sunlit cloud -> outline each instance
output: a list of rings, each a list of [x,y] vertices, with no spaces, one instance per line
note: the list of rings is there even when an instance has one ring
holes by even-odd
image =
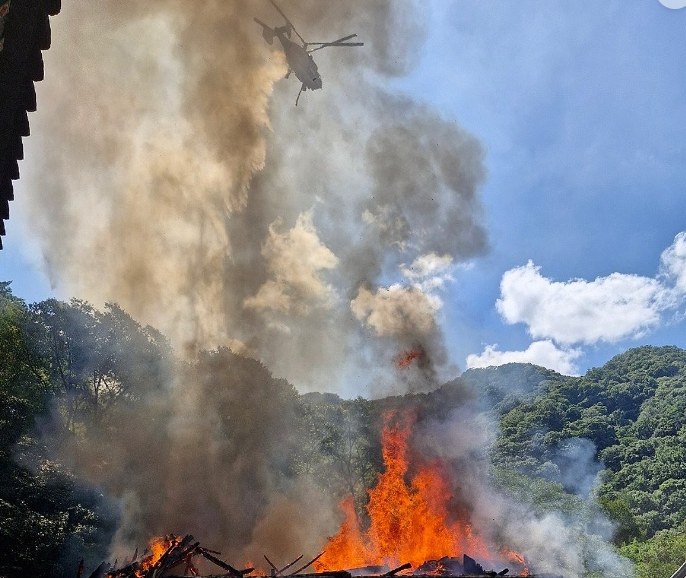
[[[673,244],[662,253],[661,260],[662,270],[668,281],[674,281],[677,291],[686,295],[686,232],[681,232],[675,238]]]
[[[584,354],[580,346],[602,343],[615,343],[623,340],[640,338],[663,324],[668,314],[677,310],[686,297],[686,232],[681,232],[661,255],[659,273],[656,278],[616,272],[593,280],[576,279],[557,281],[545,277],[531,260],[525,265],[506,271],[502,276],[496,308],[507,324],[524,323],[527,327],[527,332],[535,341],[524,351],[499,351],[497,345],[486,345],[482,354],[472,354],[467,357],[467,367],[472,368],[518,362],[538,364],[565,374],[577,374],[576,361]]]
[[[616,273],[590,281],[579,279],[563,282],[557,282],[543,276],[539,268],[529,261],[526,265],[507,271],[501,280],[501,295],[496,304],[497,310],[508,324],[525,323],[531,336],[536,339],[552,339],[561,344],[585,343],[590,344],[602,341],[611,343],[631,337],[638,337],[659,325],[661,312],[671,305],[668,290],[660,281],[652,278]]]
[[[591,281],[577,279],[561,282],[544,277],[531,260],[526,265],[506,271],[501,280],[501,295],[495,307],[508,324],[525,323],[531,336],[536,339],[551,339],[560,344],[591,344],[601,342],[614,343],[624,339],[640,337],[660,325],[664,313],[677,308],[686,295],[686,232],[680,232],[661,256],[661,275],[653,278],[631,274],[615,273]]]
[[[480,355],[472,354],[467,357],[466,363],[468,369],[480,368],[503,365],[509,363],[529,363],[546,367],[564,375],[578,375],[578,368],[575,363],[582,353],[579,349],[565,349],[559,348],[550,340],[532,342],[527,349],[522,351],[500,351],[497,344],[485,346],[484,350]]]

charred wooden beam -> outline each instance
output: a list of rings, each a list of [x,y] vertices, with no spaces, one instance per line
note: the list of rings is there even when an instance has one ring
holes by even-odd
[[[463,558],[464,573],[468,575],[484,575],[485,573],[483,567],[473,558],[464,553]]]
[[[131,576],[140,569],[141,565],[141,561],[135,561],[117,570],[111,569],[107,574],[108,578],[123,578],[127,576]]]
[[[309,562],[294,572],[288,575],[291,576],[298,574],[303,570],[309,567],[310,566],[320,558],[324,555],[325,552],[322,552],[314,558]]]
[[[110,568],[110,564],[106,562],[102,562],[93,572],[88,578],[105,578]]]
[[[208,560],[212,562],[216,565],[228,571],[231,576],[238,578],[242,578],[243,572],[233,567],[227,563],[211,554],[204,548],[201,547],[197,549],[199,553]]]
[[[304,555],[301,554],[294,560],[280,569],[274,564],[271,561],[266,555],[263,555],[265,559],[272,568],[272,575],[279,576],[283,574],[283,572],[291,567],[296,563],[302,559]]]
[[[146,578],[154,578],[162,575],[180,564],[186,564],[193,555],[195,551],[199,548],[199,542],[191,543],[194,539],[192,535],[186,535],[183,540],[179,541],[172,539],[172,544],[153,567],[146,573]]]
[[[270,559],[265,554],[263,555],[268,564],[271,566],[272,570],[271,572],[273,576],[279,576],[281,572],[276,566],[276,565],[272,563]]]
[[[411,564],[410,563],[406,563],[385,573],[381,576],[387,577],[391,577],[396,575],[397,573],[411,568]]]
[[[367,576],[380,575],[387,573],[391,569],[386,565],[370,565],[366,566],[345,569],[354,577],[363,577]]]
[[[304,555],[300,554],[302,555],[299,556],[294,560],[279,570],[279,573],[282,574],[283,572],[291,567],[302,559]]]

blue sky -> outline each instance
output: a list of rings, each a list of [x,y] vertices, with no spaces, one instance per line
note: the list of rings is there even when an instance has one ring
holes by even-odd
[[[487,151],[486,163],[489,174],[483,193],[493,251],[460,275],[453,299],[468,307],[469,319],[456,312],[449,323],[452,348],[479,351],[479,344],[498,344],[501,350],[525,350],[532,341],[525,323],[509,325],[495,309],[504,272],[532,261],[546,278],[562,282],[579,278],[589,281],[617,272],[654,278],[658,273],[661,253],[672,243],[676,234],[685,229],[686,121],[685,78],[686,47],[682,40],[686,22],[686,10],[670,10],[656,2],[606,2],[555,3],[529,2],[511,3],[471,2],[436,4],[424,62],[404,87],[430,102],[478,136]],[[583,344],[576,366],[581,372],[632,346],[648,343],[686,345],[678,308],[668,311],[640,337]],[[449,299],[445,314],[451,318]]]
[[[686,346],[680,260],[669,269],[660,257],[686,228],[686,42],[686,10],[669,10],[656,0],[556,3],[526,0],[515,3],[485,1],[435,2],[431,3],[427,38],[419,64],[409,76],[395,81],[393,87],[429,104],[473,133],[485,147],[488,176],[482,191],[491,252],[458,269],[442,294],[444,327],[451,355],[459,367],[515,360],[532,361],[580,374],[630,347],[645,344]],[[14,293],[30,302],[54,295],[41,268],[37,249],[30,242],[31,224],[20,198],[29,194],[20,181],[0,259],[0,279],[12,280]],[[597,332],[572,331],[578,298],[606,312],[588,317],[588,325],[598,324]],[[621,332],[604,331],[617,314],[629,318]],[[510,279],[510,293],[501,293],[502,279]],[[527,310],[522,300],[538,304],[536,313]],[[614,285],[601,281],[617,273]],[[539,348],[522,354],[536,341]],[[522,295],[522,284],[527,284],[529,293]]]

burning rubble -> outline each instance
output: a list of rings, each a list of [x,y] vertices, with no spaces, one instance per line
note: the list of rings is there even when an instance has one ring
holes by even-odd
[[[204,559],[222,570],[221,574],[202,575],[206,578],[216,578],[221,577],[236,578],[266,576],[274,577],[321,578],[360,578],[366,576],[389,578],[396,576],[487,576],[492,577],[509,575],[509,568],[497,572],[484,570],[483,566],[466,554],[459,558],[446,556],[438,560],[426,561],[414,570],[409,562],[392,569],[385,565],[373,565],[345,570],[327,570],[311,573],[302,573],[324,556],[324,552],[292,572],[286,572],[302,559],[303,554],[280,569],[264,554],[270,568],[269,575],[252,567],[242,569],[235,568],[220,558],[221,552],[205,548],[191,535],[186,535],[183,539],[173,534],[151,540],[148,550],[139,559],[137,549],[131,558],[118,567],[117,560],[112,564],[103,561],[87,578],[155,578],[189,576],[201,576],[198,563]],[[77,571],[77,578],[83,578],[84,567],[83,560]],[[528,576],[528,572],[524,571],[520,576]]]
[[[217,557],[221,553],[203,547],[196,541],[192,535],[187,535],[183,538],[171,534],[166,536],[155,538],[150,542],[148,550],[139,558],[137,549],[131,559],[124,562],[119,568],[115,559],[114,565],[104,562],[91,574],[89,578],[156,578],[164,576],[180,575],[185,576],[199,576],[199,571],[196,565],[198,558],[203,558],[224,571],[223,576],[230,576],[240,578],[253,572],[254,568],[239,570]],[[77,572],[77,578],[82,578],[84,568],[82,561]]]

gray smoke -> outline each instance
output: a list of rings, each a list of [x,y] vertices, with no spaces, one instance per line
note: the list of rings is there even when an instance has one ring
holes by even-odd
[[[191,533],[211,548],[218,548],[236,564],[242,564],[259,552],[285,558],[301,548],[313,552],[335,527],[335,504],[330,496],[291,470],[299,450],[302,414],[296,391],[286,381],[273,379],[260,363],[223,350],[201,354],[196,363],[177,366],[174,382],[136,391],[131,399],[119,401],[96,423],[87,423],[79,436],[69,432],[48,438],[53,451],[80,476],[101,487],[121,501],[121,523],[114,541],[112,558],[124,559],[154,536]],[[289,531],[280,536],[269,531],[278,520]],[[317,516],[307,515],[315,507]]]
[[[502,550],[502,546],[524,555],[531,572],[575,578],[591,574],[617,577],[633,575],[633,564],[616,553],[611,544],[613,525],[600,510],[590,489],[603,466],[593,458],[593,444],[587,440],[570,439],[563,443],[556,462],[557,482],[561,482],[570,493],[566,496],[567,506],[554,507],[548,503],[543,509],[534,504],[535,491],[528,487],[536,482],[528,481],[516,495],[503,491],[493,482],[489,454],[498,427],[492,416],[467,404],[440,421],[429,419],[419,424],[415,438],[416,450],[427,460],[438,458],[449,464],[452,471],[451,481],[456,502],[467,508],[472,527],[489,545],[490,559],[482,555],[482,564],[493,564],[497,570],[512,564]],[[553,486],[545,492],[558,491]]]

